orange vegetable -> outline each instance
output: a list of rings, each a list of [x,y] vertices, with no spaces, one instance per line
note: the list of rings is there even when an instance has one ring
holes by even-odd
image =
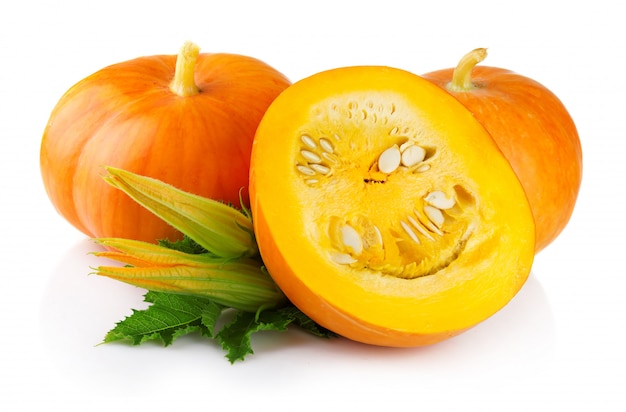
[[[534,256],[535,238],[533,218],[524,190],[509,163],[480,123],[458,101],[438,87],[412,73],[385,67],[352,67],[326,71],[294,83],[271,104],[259,126],[253,146],[250,179],[251,209],[259,250],[268,271],[290,301],[318,323],[343,336],[364,343],[389,346],[410,346],[430,344],[454,336],[486,319],[508,303],[527,279]]]
[[[137,58],[102,69],[74,85],[60,100],[52,113],[42,139],[40,161],[43,181],[50,199],[60,214],[89,237],[121,237],[153,242],[158,239],[180,237],[178,232],[124,194],[103,181],[104,165],[113,166],[162,180],[195,194],[239,205],[241,188],[247,187],[251,146],[256,128],[267,107],[290,83],[281,73],[257,59],[233,54],[199,54],[198,46],[188,43],[182,48],[179,56],[163,55]],[[247,203],[247,192],[242,199]]]
[[[541,251],[559,235],[569,221],[574,209],[582,178],[582,149],[575,124],[562,102],[547,88],[534,80],[501,68],[477,66],[486,56],[486,49],[477,49],[465,55],[457,67],[428,73],[422,76],[450,93],[469,109],[483,126],[487,129],[513,167],[527,194],[536,222],[536,252]]]

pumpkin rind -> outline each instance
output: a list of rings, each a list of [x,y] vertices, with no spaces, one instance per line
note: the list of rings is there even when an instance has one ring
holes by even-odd
[[[271,276],[294,304],[318,323],[343,336],[360,342],[386,346],[413,346],[431,344],[461,333],[497,312],[518,292],[529,274],[534,254],[534,224],[526,196],[515,174],[487,132],[458,101],[429,82],[407,72],[386,67],[351,67],[322,72],[293,84],[272,103],[259,126],[253,146],[250,179],[251,207],[259,250]],[[426,218],[415,210],[428,208],[426,196],[443,189],[456,198],[454,208],[440,202],[445,220],[441,227],[421,232],[411,222]],[[381,155],[387,148],[404,147],[420,144],[426,153],[424,162],[433,168],[423,173],[418,165],[381,167]]]
[[[112,166],[156,178],[195,194],[238,205],[240,200],[240,190],[248,186],[249,159],[254,132],[265,110],[275,97],[290,84],[287,78],[267,64],[251,57],[229,54],[199,54],[195,71],[195,81],[200,90],[197,95],[182,97],[168,89],[176,67],[176,55],[164,55],[143,57],[109,66],[84,79],[68,90],[55,107],[43,135],[40,156],[41,173],[46,190],[57,211],[78,229],[91,237],[122,237],[152,242],[163,238],[175,239],[181,237],[179,233],[126,196],[103,181],[104,166]],[[244,201],[248,202],[248,194],[244,192]]]

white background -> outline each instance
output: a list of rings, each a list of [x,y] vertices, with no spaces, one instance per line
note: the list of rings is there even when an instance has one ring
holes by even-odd
[[[26,1],[1,3],[0,10],[0,373],[0,410],[37,410],[231,410],[301,410],[307,407],[330,410],[342,407],[426,411],[626,410],[626,350],[622,332],[626,324],[624,160],[626,133],[626,33],[617,1],[427,1],[219,1],[91,1]],[[431,347],[416,349],[387,349],[360,345],[341,339],[325,341],[295,331],[265,334],[254,339],[255,354],[244,361],[230,366],[219,347],[196,336],[184,337],[167,349],[153,343],[138,348],[123,344],[97,345],[112,326],[142,304],[142,290],[88,274],[99,261],[87,254],[96,247],[57,215],[44,193],[38,166],[40,136],[56,101],[75,82],[107,65],[143,55],[176,53],[184,40],[193,40],[206,52],[231,52],[256,56],[277,68],[294,81],[324,69],[345,65],[374,64],[394,66],[418,73],[454,66],[462,54],[476,47],[488,47],[490,54],[485,64],[508,68],[542,82],[561,98],[577,123],[584,150],[584,180],[574,217],[559,239],[537,256],[529,281],[515,299],[495,316],[463,335]]]

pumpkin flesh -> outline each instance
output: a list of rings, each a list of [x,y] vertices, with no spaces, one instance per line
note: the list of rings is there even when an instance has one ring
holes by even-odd
[[[258,129],[253,146],[250,179],[251,207],[259,249],[270,274],[290,300],[317,322],[347,338],[366,343],[387,346],[411,346],[431,344],[456,335],[494,314],[516,294],[529,274],[534,254],[534,225],[526,196],[515,174],[487,132],[460,103],[434,85],[410,73],[385,67],[354,67],[327,71],[297,82],[278,97],[266,113]]]

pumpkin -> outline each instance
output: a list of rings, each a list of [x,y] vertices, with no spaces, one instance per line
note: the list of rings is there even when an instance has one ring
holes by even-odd
[[[553,242],[566,226],[573,212],[582,179],[582,149],[575,124],[565,106],[557,96],[537,81],[502,68],[483,66],[475,66],[486,57],[486,49],[475,49],[462,58],[457,67],[428,73],[421,76],[447,91],[467,107],[491,135],[517,174],[527,194],[536,223],[536,249],[537,253]]]
[[[138,204],[125,194],[107,184],[102,178],[106,173],[103,166],[112,166],[159,179],[198,195],[238,205],[249,202],[247,192],[240,193],[248,184],[250,153],[255,130],[266,109],[276,96],[290,84],[287,78],[270,66],[252,57],[221,53],[199,53],[199,47],[192,43],[185,43],[178,55],[161,55],[142,57],[109,66],[80,81],[64,94],[52,112],[42,139],[40,154],[41,173],[47,194],[59,213],[78,229],[91,237],[122,237],[153,242],[159,239],[175,239],[181,237],[178,232]]]
[[[253,144],[250,175],[251,211],[259,249],[268,271],[290,301],[318,323],[346,338],[369,344],[398,347],[427,345],[452,337],[485,320],[506,305],[527,279],[534,257],[534,221],[525,193],[513,170],[488,133],[464,106],[442,89],[416,75],[389,67],[366,66],[339,68],[319,73],[294,83],[271,104],[261,122]]]

